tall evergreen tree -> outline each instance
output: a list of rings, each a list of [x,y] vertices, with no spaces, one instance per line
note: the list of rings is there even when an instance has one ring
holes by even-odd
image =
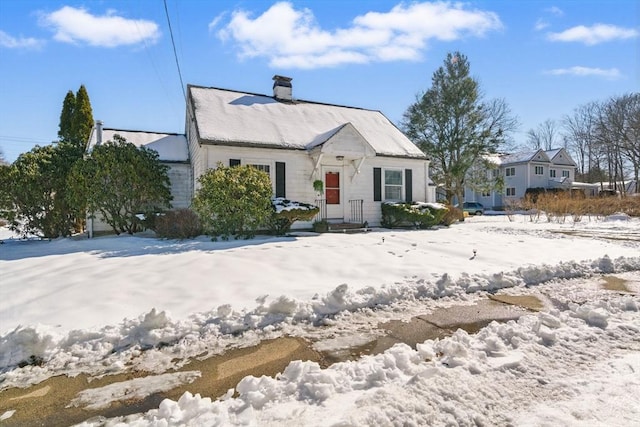
[[[73,127],[75,108],[76,102],[76,98],[73,91],[69,90],[66,95],[63,104],[62,111],[60,117],[59,130],[58,135],[60,142],[71,142],[73,138]]]
[[[434,72],[432,78],[432,87],[422,94],[417,96],[416,102],[409,107],[404,115],[403,126],[408,137],[422,149],[432,160],[431,165],[434,181],[443,186],[449,203],[456,197],[460,204],[463,200],[465,178],[472,167],[483,154],[495,152],[501,144],[505,143],[509,133],[517,128],[517,119],[511,116],[511,112],[503,100],[491,100],[483,103],[478,81],[470,76],[470,65],[466,56],[456,52],[447,55],[443,65]]]
[[[73,116],[72,128],[73,138],[71,142],[84,150],[91,132],[94,122],[91,105],[87,91],[84,85],[81,85],[75,96],[75,106]]]

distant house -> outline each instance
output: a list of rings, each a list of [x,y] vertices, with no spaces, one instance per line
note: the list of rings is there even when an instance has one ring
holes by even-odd
[[[502,191],[493,190],[484,192],[480,191],[475,191],[471,188],[465,188],[465,201],[474,201],[482,203],[486,208],[501,208],[510,202],[516,201],[524,197],[526,190],[530,188],[539,188],[554,189],[559,188],[568,189],[575,188],[574,183],[576,164],[564,148],[560,148],[546,151],[541,149],[529,152],[513,154],[492,155],[486,159],[496,167],[487,171],[487,179],[494,179],[498,176],[502,178],[504,187]]]
[[[252,165],[271,176],[274,196],[320,205],[321,209],[318,219],[326,219],[331,222],[367,223],[373,226],[381,224],[381,203],[385,201],[415,201],[426,202],[435,200],[434,186],[428,186],[429,160],[392,122],[379,111],[307,101],[293,98],[291,78],[274,76],[272,96],[208,87],[188,85],[185,135],[173,135],[143,132],[124,133],[120,131],[103,129],[101,141],[106,141],[116,133],[137,144],[158,149],[162,161],[172,164],[172,192],[174,196],[174,206],[187,205],[198,188],[198,179],[208,170],[217,166]],[[323,182],[323,191],[318,194],[314,188],[314,180]],[[293,228],[309,227],[310,223],[296,223]],[[100,132],[97,125],[93,133]]]

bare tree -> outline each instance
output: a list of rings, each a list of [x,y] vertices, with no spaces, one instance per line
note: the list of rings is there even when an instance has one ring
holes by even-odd
[[[592,174],[597,167],[598,161],[595,148],[595,138],[597,110],[601,107],[597,102],[592,102],[576,108],[572,115],[566,115],[562,121],[562,126],[564,130],[564,135],[568,143],[568,150],[573,153],[573,158],[577,159],[580,179],[591,183],[595,178]]]
[[[559,133],[558,126],[555,120],[549,119],[538,125],[536,129],[530,129],[527,133],[527,143],[531,148],[549,150],[558,147],[559,143],[558,141],[560,136]]]

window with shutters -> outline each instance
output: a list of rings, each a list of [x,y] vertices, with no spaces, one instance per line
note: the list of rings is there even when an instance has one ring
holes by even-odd
[[[398,169],[385,169],[384,174],[384,196],[385,200],[394,201],[399,201],[403,200],[403,177],[402,170]]]
[[[535,175],[542,175],[544,174],[544,170],[543,166],[535,166]]]

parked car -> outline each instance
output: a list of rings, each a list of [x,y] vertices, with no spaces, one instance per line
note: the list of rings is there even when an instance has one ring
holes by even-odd
[[[485,209],[483,205],[481,203],[477,202],[464,202],[463,205],[463,211],[466,212],[471,215],[480,215],[484,214]]]

